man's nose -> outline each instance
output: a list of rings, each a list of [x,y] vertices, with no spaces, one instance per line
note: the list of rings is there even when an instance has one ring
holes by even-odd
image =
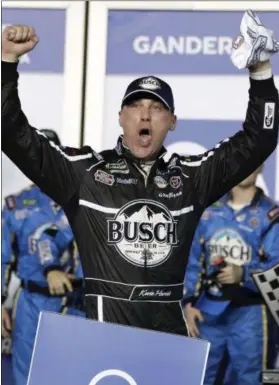
[[[149,121],[151,120],[151,116],[150,109],[145,107],[144,106],[141,110],[141,120],[144,121]]]

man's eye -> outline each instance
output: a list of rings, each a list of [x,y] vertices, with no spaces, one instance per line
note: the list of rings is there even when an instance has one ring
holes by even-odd
[[[159,105],[153,105],[153,108],[156,110],[161,110],[161,106]]]
[[[139,107],[139,103],[133,102],[135,103],[131,103],[130,106],[136,108],[138,108]]]

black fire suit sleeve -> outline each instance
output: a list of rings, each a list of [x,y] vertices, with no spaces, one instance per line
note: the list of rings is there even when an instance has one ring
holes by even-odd
[[[59,146],[49,140],[41,133],[30,125],[22,110],[18,94],[18,80],[17,63],[12,63],[2,62],[2,78],[1,87],[2,109],[2,150],[17,166],[21,171],[55,201],[59,204],[63,206],[67,205],[78,189],[85,172],[86,167],[96,161],[95,155],[98,156],[90,147],[84,147],[81,149],[75,149],[67,147]]]
[[[243,124],[243,130],[238,132],[232,137],[225,140],[219,143],[212,149],[201,155],[185,157],[181,157],[181,163],[184,167],[185,173],[191,176],[199,203],[203,209],[215,202],[222,196],[242,181],[261,165],[276,148],[278,137],[278,92],[274,84],[274,77],[264,80],[256,80],[250,79],[249,101],[245,120]],[[209,131],[206,135],[210,135]]]

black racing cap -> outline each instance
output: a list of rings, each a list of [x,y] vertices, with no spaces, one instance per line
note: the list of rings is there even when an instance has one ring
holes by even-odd
[[[142,77],[135,80],[130,83],[126,91],[122,101],[121,107],[136,99],[141,98],[147,97],[152,98],[152,97],[161,102],[173,113],[175,108],[174,105],[174,100],[172,90],[170,86],[166,82],[159,78],[152,76],[148,76],[146,77]]]
[[[55,143],[55,144],[60,145],[61,143],[58,135],[54,130],[50,129],[40,129],[40,132],[44,133],[47,138]]]

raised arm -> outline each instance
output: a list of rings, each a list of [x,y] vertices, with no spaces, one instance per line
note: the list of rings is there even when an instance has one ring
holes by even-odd
[[[197,192],[197,197],[202,208],[203,209],[216,201],[233,187],[240,183],[266,160],[276,148],[278,137],[278,92],[274,84],[270,62],[268,61],[262,63],[258,63],[250,69],[250,81],[249,100],[246,117],[243,126],[243,130],[238,132],[232,137],[221,142],[214,148],[207,152],[198,156],[193,156],[181,158],[181,163],[185,168],[186,174],[191,175],[195,187]]]
[[[85,147],[81,149],[66,148],[55,144],[47,139],[44,135],[30,125],[22,110],[18,94],[18,73],[17,71],[18,59],[21,55],[33,49],[37,43],[38,39],[33,29],[25,26],[12,26],[5,29],[2,34],[2,85],[1,89],[2,103],[2,150],[19,168],[23,173],[37,185],[48,195],[58,203],[63,206],[67,205],[77,190],[83,177],[86,167],[98,160],[99,155],[94,152],[90,147]]]

